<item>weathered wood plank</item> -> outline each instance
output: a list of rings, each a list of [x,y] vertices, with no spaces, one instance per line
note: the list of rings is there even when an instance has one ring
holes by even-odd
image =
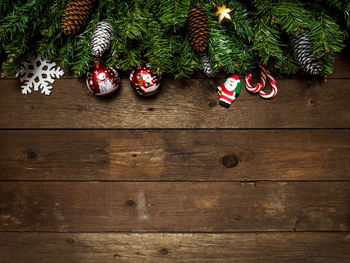
[[[0,231],[87,231],[91,232],[108,231],[207,232],[262,231],[350,231],[350,211],[349,207],[350,199],[350,183],[342,182],[290,182],[286,183],[270,182],[242,183],[229,182],[215,183],[175,183],[163,182],[151,183],[81,182],[1,182],[0,186]]]
[[[350,233],[246,233],[224,234],[162,234],[84,233],[2,233],[0,237],[0,251],[1,257],[0,262],[5,263],[15,262],[20,263],[43,263],[47,262],[54,263],[81,262],[87,263],[104,262],[206,262],[251,262],[299,262],[338,263],[350,261]]]
[[[269,101],[264,100],[255,95],[249,94],[244,90],[238,100],[228,109],[217,105],[218,99],[215,89],[218,84],[213,80],[166,80],[162,92],[156,97],[146,99],[137,97],[131,89],[127,80],[123,80],[121,90],[114,96],[106,98],[96,98],[86,89],[85,84],[73,79],[56,80],[54,93],[49,97],[36,93],[26,96],[20,95],[18,80],[4,80],[0,81],[0,87],[4,95],[0,97],[0,128],[350,128],[350,80],[330,80],[326,82],[308,81],[297,79],[284,79],[279,82],[280,91],[277,97]]]
[[[42,130],[2,130],[0,134],[0,180],[116,180],[169,181],[173,180],[194,181],[293,180],[350,180],[350,130],[344,130],[184,130],[158,130],[154,131],[128,130]]]
[[[335,57],[335,64],[334,62],[335,69],[333,73],[334,74],[329,75],[328,78],[349,78],[350,76],[350,48],[348,47],[340,54],[336,54]]]

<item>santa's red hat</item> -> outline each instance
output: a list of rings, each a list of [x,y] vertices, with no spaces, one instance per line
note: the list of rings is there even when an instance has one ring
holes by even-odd
[[[234,74],[235,75],[232,75],[228,78],[231,78],[237,81],[239,81],[239,79],[238,75]]]

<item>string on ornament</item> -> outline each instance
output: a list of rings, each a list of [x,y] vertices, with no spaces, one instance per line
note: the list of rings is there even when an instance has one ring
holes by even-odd
[[[267,69],[267,65],[260,63],[259,62],[259,66],[261,70],[260,78],[260,82],[253,85],[251,84],[252,74],[247,74],[245,78],[246,89],[250,92],[253,93],[258,93],[260,97],[264,98],[265,99],[269,99],[273,98],[277,95],[278,89],[277,84],[275,80],[271,74]],[[271,92],[268,93],[263,90],[265,88],[267,79],[271,86],[272,87]]]

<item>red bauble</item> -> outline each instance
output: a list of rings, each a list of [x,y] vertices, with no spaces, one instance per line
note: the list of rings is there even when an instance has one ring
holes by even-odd
[[[96,63],[96,65],[92,68],[91,68],[87,74],[86,79],[86,83],[89,90],[97,96],[104,96],[109,95],[114,92],[119,88],[120,84],[120,78],[118,72],[114,69],[105,65],[100,63]]]
[[[160,90],[160,76],[152,72],[149,66],[147,65],[143,65],[145,66],[141,66],[133,71],[130,75],[130,83],[132,87],[139,95],[144,96],[150,96],[156,93]]]

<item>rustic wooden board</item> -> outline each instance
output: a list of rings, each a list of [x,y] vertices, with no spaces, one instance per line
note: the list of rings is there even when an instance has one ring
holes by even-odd
[[[64,233],[60,234],[46,233],[1,233],[0,238],[0,251],[1,257],[0,262],[5,263],[15,262],[20,263],[56,263],[79,262],[89,263],[104,262],[192,262],[216,262],[246,262],[299,262],[338,263],[350,261],[350,233],[250,233],[216,234],[140,234],[106,233],[102,234],[88,233]]]
[[[91,232],[108,231],[197,232],[286,231],[350,231],[350,211],[349,207],[350,199],[350,183],[346,182],[264,182],[248,183],[226,182],[218,183],[164,182],[150,183],[92,182],[1,182],[0,187],[0,231],[87,231]]]
[[[153,181],[229,181],[264,180],[350,180],[350,130],[344,130],[187,130],[183,131],[175,130],[69,130],[2,130],[0,134],[0,180],[130,180]]]
[[[137,97],[129,86],[128,80],[123,80],[121,89],[116,95],[106,98],[98,98],[89,93],[84,83],[74,79],[65,79],[56,81],[53,93],[50,97],[37,93],[25,96],[20,94],[19,84],[17,80],[0,80],[0,87],[5,96],[0,96],[0,128],[350,128],[350,88],[350,80],[342,79],[335,79],[325,82],[313,80],[291,79],[283,79],[279,81],[280,90],[277,97],[269,101],[264,100],[255,95],[248,94],[244,89],[238,100],[228,109],[217,105],[218,97],[214,91],[219,81],[199,79],[183,80],[165,80],[162,92],[157,96],[148,99]]]
[[[349,49],[337,58],[336,69],[327,82],[296,76],[278,79],[280,89],[277,97],[269,102],[244,92],[229,110],[217,105],[216,87],[223,79],[208,80],[197,72],[191,80],[172,80],[166,75],[161,95],[145,100],[134,95],[128,84],[127,73],[123,74],[122,89],[110,98],[97,98],[89,94],[84,84],[68,74],[54,85],[53,95],[49,97],[36,93],[26,96],[21,96],[18,79],[0,79],[0,87],[4,95],[0,99],[0,149],[0,262],[231,262],[350,262],[350,212],[349,208],[350,194],[350,134],[348,129],[310,130],[274,130],[270,128],[350,128],[350,64]],[[21,130],[38,128],[69,129],[99,128],[142,129],[154,128],[158,130]],[[160,130],[163,128],[242,128],[247,130]],[[148,232],[144,233],[125,233],[121,232]],[[254,131],[248,128],[263,128]]]
[[[350,76],[350,48],[348,47],[345,49],[344,49],[342,53],[338,54],[335,55],[335,64],[334,62],[335,69],[333,73],[334,74],[329,75],[328,78],[349,78]]]

